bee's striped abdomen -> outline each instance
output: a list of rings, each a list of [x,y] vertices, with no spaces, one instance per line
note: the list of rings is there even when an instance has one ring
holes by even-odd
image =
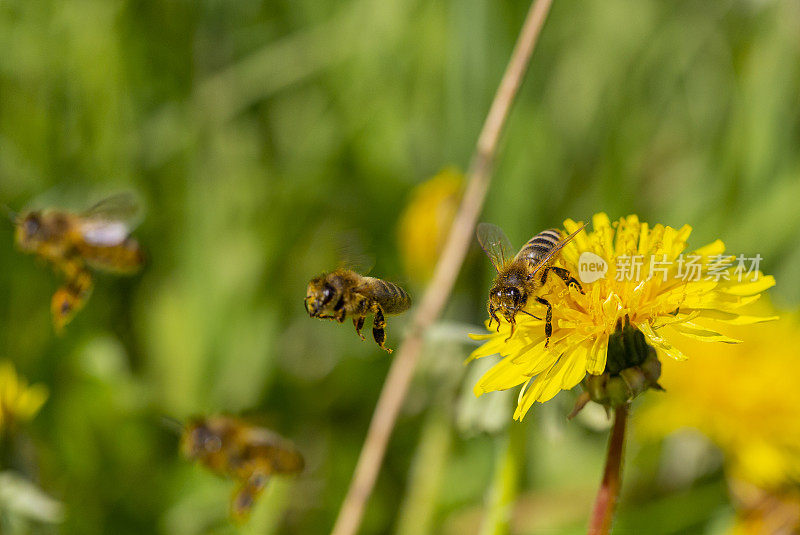
[[[533,265],[538,264],[544,256],[554,248],[559,243],[562,238],[561,233],[556,229],[548,229],[536,235],[527,242],[522,248],[517,255],[516,259],[525,258]]]
[[[371,290],[372,296],[381,306],[386,314],[398,314],[408,309],[411,304],[411,299],[407,292],[399,286],[395,284],[381,279],[369,277],[365,277],[369,282],[369,286]]]
[[[81,243],[81,254],[93,268],[111,272],[124,273],[134,273],[140,268],[144,261],[143,253],[138,243],[135,239],[128,237],[120,245],[110,246],[99,246]]]

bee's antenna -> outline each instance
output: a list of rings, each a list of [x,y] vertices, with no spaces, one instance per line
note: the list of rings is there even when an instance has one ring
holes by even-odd
[[[182,434],[184,430],[184,427],[180,421],[174,418],[162,415],[159,418],[162,425],[166,428],[178,434]]]
[[[517,312],[520,312],[528,315],[536,319],[541,321],[541,318],[538,317],[524,310],[520,309],[518,309]]]

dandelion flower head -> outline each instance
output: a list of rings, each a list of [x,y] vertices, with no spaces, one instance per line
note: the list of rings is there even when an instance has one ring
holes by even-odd
[[[678,229],[659,224],[651,226],[632,215],[612,223],[604,212],[593,216],[591,232],[586,228],[564,247],[556,264],[567,269],[575,276],[589,264],[604,266],[605,272],[595,280],[583,283],[584,294],[572,285],[568,288],[559,277],[550,276],[538,294],[551,303],[553,334],[545,348],[544,321],[528,315],[518,314],[516,332],[509,340],[510,325],[502,319],[498,330],[472,337],[485,342],[471,354],[471,359],[498,354],[503,358],[483,376],[474,387],[475,394],[508,389],[523,384],[514,418],[521,419],[536,401],[545,402],[562,390],[571,389],[582,381],[587,374],[600,375],[605,371],[609,338],[626,318],[645,335],[647,342],[663,355],[679,361],[688,358],[673,342],[693,339],[708,342],[736,343],[740,341],[717,331],[718,326],[747,324],[773,319],[742,314],[741,309],[759,298],[761,292],[775,284],[774,279],[724,253],[724,244],[720,239],[689,253],[687,241],[692,229],[687,224]],[[545,307],[529,298],[526,312],[544,319]],[[570,219],[563,222],[567,234],[578,230],[582,225]]]
[[[36,415],[48,397],[46,386],[40,384],[28,385],[26,380],[18,375],[12,363],[4,360],[0,365],[0,430],[7,430],[13,426],[15,422],[28,421]]]

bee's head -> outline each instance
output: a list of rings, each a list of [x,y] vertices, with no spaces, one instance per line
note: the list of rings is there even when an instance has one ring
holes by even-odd
[[[330,310],[338,300],[339,291],[327,275],[320,275],[309,282],[306,296],[304,302],[305,309],[311,317],[317,317],[324,312]]]
[[[523,289],[520,287],[499,284],[492,287],[490,291],[489,302],[490,309],[502,314],[509,323],[514,323],[514,318],[518,311],[524,308],[527,300]]]
[[[189,426],[185,432],[182,448],[184,454],[189,458],[201,458],[219,451],[222,446],[222,441],[218,434],[214,432],[203,422],[195,422]]]
[[[16,233],[15,235],[18,246],[23,250],[27,251],[34,250],[45,238],[43,219],[41,212],[30,212],[17,221]]]

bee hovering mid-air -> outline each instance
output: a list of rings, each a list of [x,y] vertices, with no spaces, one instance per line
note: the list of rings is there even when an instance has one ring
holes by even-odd
[[[301,472],[304,467],[304,459],[291,442],[264,428],[253,426],[237,418],[222,415],[193,419],[184,427],[181,440],[181,451],[187,458],[198,461],[216,474],[232,478],[238,483],[231,500],[231,516],[238,521],[246,519],[256,499],[266,485],[271,475],[292,474]]]
[[[407,292],[396,284],[374,277],[363,276],[352,270],[341,268],[329,273],[325,273],[314,278],[309,282],[304,302],[305,308],[310,316],[344,322],[347,316],[351,316],[358,336],[365,339],[361,333],[367,314],[373,314],[373,336],[376,343],[390,354],[392,350],[384,346],[386,338],[385,329],[386,324],[385,315],[401,314],[411,306],[411,299]]]
[[[545,322],[545,347],[549,346],[549,341],[552,334],[552,306],[548,301],[536,294],[545,283],[549,274],[553,273],[562,279],[567,286],[574,284],[580,292],[584,293],[581,285],[570,273],[567,269],[553,265],[561,249],[583,229],[585,225],[566,237],[557,229],[548,229],[530,239],[515,256],[509,239],[499,227],[486,223],[480,223],[476,230],[478,241],[497,271],[497,275],[489,291],[488,310],[491,322],[496,321],[499,329],[500,323],[496,313],[500,312],[511,326],[509,340],[513,336],[516,324],[515,318],[518,313],[527,314],[537,319],[541,319],[524,310],[529,301],[533,300],[547,307]]]
[[[139,206],[134,195],[129,193],[123,193],[106,198],[82,213],[77,213],[56,209],[32,210],[13,217],[16,228],[15,241],[18,248],[24,252],[33,254],[52,264],[54,268],[64,276],[65,282],[55,293],[51,301],[51,310],[55,328],[59,332],[86,303],[93,287],[93,277],[90,269],[123,274],[135,273],[143,264],[143,254],[136,240],[130,237],[130,232],[138,216]]]

